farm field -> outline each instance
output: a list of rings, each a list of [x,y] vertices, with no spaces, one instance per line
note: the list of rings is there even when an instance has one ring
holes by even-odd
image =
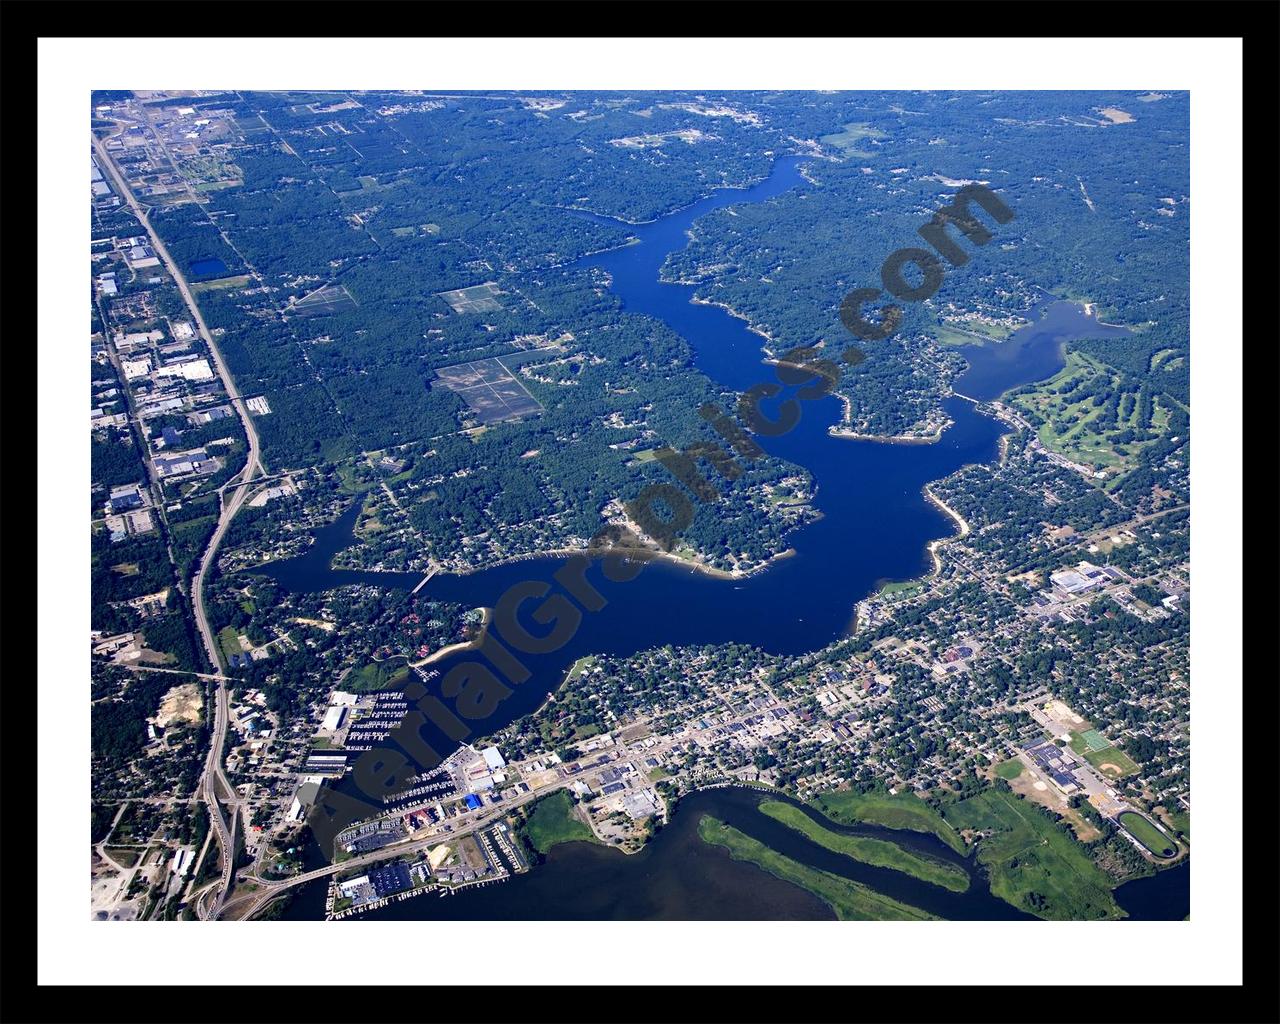
[[[500,311],[503,307],[496,297],[502,293],[496,282],[487,282],[483,284],[437,293],[450,307],[455,313],[462,314]]]
[[[437,380],[441,386],[459,395],[482,423],[488,424],[523,418],[543,411],[543,407],[505,365],[495,357],[437,369]]]
[[[294,302],[286,311],[304,317],[317,317],[347,312],[356,308],[358,304],[344,286],[325,286],[305,295]]]

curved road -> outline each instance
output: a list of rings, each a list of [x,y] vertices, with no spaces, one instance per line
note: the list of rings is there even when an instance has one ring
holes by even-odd
[[[226,501],[224,490],[221,515],[191,584],[192,607],[206,653],[215,673],[221,669],[221,660],[204,604],[203,589],[206,577],[228,526],[245,501],[254,477],[263,474],[258,436],[231,374],[206,324],[185,278],[105,148],[104,142],[91,132],[91,141],[102,167],[150,237],[154,250],[171,274],[207,347],[231,404],[241,420],[248,444],[248,456],[231,499]],[[235,828],[239,812],[239,799],[224,772],[221,754],[224,747],[229,715],[227,690],[223,678],[218,678],[214,704],[215,710],[210,749],[203,774],[202,789],[222,849],[223,885],[208,911],[208,917],[216,917],[231,886]],[[217,786],[224,788],[230,813],[230,826],[224,820],[218,803]]]

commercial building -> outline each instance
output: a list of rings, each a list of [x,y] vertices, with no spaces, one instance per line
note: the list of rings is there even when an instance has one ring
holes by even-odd
[[[160,455],[152,460],[157,476],[163,479],[190,474],[206,475],[217,472],[221,465],[217,460],[209,456],[203,447],[192,450],[166,455]]]

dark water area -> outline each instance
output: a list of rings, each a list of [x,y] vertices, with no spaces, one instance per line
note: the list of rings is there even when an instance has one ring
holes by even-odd
[[[746,788],[731,787],[695,792],[680,801],[670,823],[640,852],[631,856],[593,843],[575,842],[554,847],[543,863],[502,883],[470,889],[444,898],[430,893],[344,920],[832,920],[835,915],[823,901],[751,864],[732,860],[725,849],[705,843],[697,833],[698,822],[705,814],[717,818],[797,862],[862,883],[883,894],[947,920],[1032,921],[1036,919],[991,894],[984,870],[970,857],[962,857],[932,835],[869,825],[840,826],[788,797]],[[757,805],[767,798],[796,805],[832,832],[881,839],[959,867],[970,877],[970,889],[958,894],[897,871],[866,865],[822,847],[757,810]],[[1132,920],[1182,920],[1189,912],[1189,861],[1179,866],[1116,888],[1116,900]],[[289,920],[322,919],[327,883],[318,881],[300,889],[282,918]]]
[[[1114,894],[1116,901],[1129,915],[1129,920],[1155,921],[1182,921],[1190,914],[1190,860],[1186,859],[1177,866],[1158,871],[1156,875],[1128,882],[1116,888]]]
[[[887,581],[916,578],[929,570],[928,542],[954,534],[956,524],[924,498],[922,488],[968,464],[994,461],[1003,424],[976,411],[972,401],[953,396],[942,403],[952,423],[933,444],[896,444],[831,436],[827,428],[840,422],[841,406],[834,397],[805,403],[798,427],[782,437],[755,439],[770,453],[808,470],[816,482],[814,505],[822,517],[788,535],[794,554],[745,579],[722,579],[667,560],[652,562],[628,582],[610,582],[596,562],[585,576],[607,602],[599,612],[587,612],[569,641],[551,654],[518,656],[530,674],[476,730],[487,735],[536,710],[577,658],[589,654],[628,655],[661,645],[751,644],[773,654],[793,655],[820,648],[849,633],[856,603]],[[777,377],[762,360],[762,337],[721,307],[693,303],[694,287],[661,281],[661,269],[669,253],[686,245],[693,221],[715,208],[769,200],[803,183],[799,157],[778,159],[769,178],[745,190],[725,189],[650,224],[629,227],[636,243],[579,260],[570,269],[600,268],[610,274],[611,288],[628,310],[664,320],[691,344],[697,368],[721,385],[739,392]],[[993,399],[1012,387],[1048,377],[1062,367],[1064,343],[1074,338],[1114,336],[1126,331],[1100,324],[1077,305],[1045,295],[1028,325],[1000,344],[973,345],[959,350],[970,366],[955,384],[957,393],[979,401]],[[337,521],[317,531],[306,555],[256,568],[290,592],[314,592],[357,583],[410,590],[422,580],[417,573],[377,573],[331,569],[332,556],[352,543],[358,503]],[[492,608],[508,587],[528,581],[551,583],[567,559],[543,555],[464,575],[437,575],[418,592],[430,598]],[[413,917],[424,903],[456,903],[462,916],[485,916],[470,903],[506,900],[514,886],[529,892],[535,913],[541,899],[562,898],[542,875],[566,862],[566,878],[623,856],[613,851],[567,847],[527,878],[448,900],[411,900],[390,908]],[[638,893],[610,896],[637,910],[645,899],[691,908],[681,913],[704,913],[694,896]],[[458,745],[428,723],[421,737],[443,756]],[[441,675],[478,655],[461,651],[432,665]],[[620,905],[593,904],[592,917],[624,912]],[[723,916],[728,912],[708,894],[707,914]],[[666,854],[646,852],[625,862],[645,864]],[[526,618],[524,626],[537,637],[548,630]],[[672,841],[664,837],[653,849],[666,848]],[[696,514],[716,515],[714,504]],[[640,874],[628,886],[646,886]]]
[[[189,267],[189,271],[192,276],[198,278],[205,278],[221,276],[227,274],[229,269],[222,259],[216,258],[206,258],[193,261]]]
[[[723,788],[694,793],[681,801],[670,822],[643,851],[630,856],[593,843],[575,842],[555,847],[543,863],[500,884],[480,887],[445,897],[430,894],[399,902],[346,920],[827,920],[835,915],[823,901],[749,863],[732,860],[725,849],[703,842],[696,829],[702,816],[711,815],[800,863],[861,882],[889,896],[951,920],[1029,920],[1033,919],[991,895],[979,868],[930,835],[865,826],[842,827],[814,814],[827,828],[843,833],[884,839],[959,866],[972,877],[969,891],[957,894],[893,870],[866,865],[827,850],[755,809],[762,799],[779,799],[803,807],[791,799],[744,788]],[[295,920],[311,920],[323,916],[326,885],[314,882],[297,896],[284,917]]]

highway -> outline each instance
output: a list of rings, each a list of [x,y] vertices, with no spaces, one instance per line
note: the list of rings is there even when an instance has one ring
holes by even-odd
[[[173,259],[105,147],[104,142],[91,132],[91,141],[103,170],[109,175],[119,195],[126,201],[151,240],[154,251],[172,275],[200,335],[206,345],[230,402],[240,419],[246,436],[248,455],[237,486],[230,500],[224,501],[220,517],[191,584],[191,600],[196,623],[215,674],[222,668],[217,645],[204,605],[203,586],[226,529],[246,499],[255,476],[265,474],[260,457],[260,442],[249,413],[179,266]],[[234,852],[234,835],[239,809],[239,799],[224,772],[222,757],[229,717],[228,696],[224,678],[218,677],[216,681],[211,741],[201,786],[222,851],[223,885],[210,908],[203,900],[200,907],[207,908],[211,917],[216,917],[231,884]],[[216,788],[221,783],[227,797],[231,820],[229,825],[224,821],[218,802]]]

